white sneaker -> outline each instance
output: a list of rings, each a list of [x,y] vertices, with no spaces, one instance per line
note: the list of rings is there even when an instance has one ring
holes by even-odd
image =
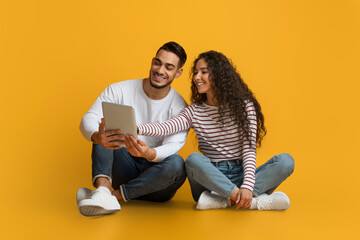
[[[277,191],[269,195],[265,194],[260,195],[254,199],[258,200],[257,201],[257,209],[260,210],[285,210],[289,208],[290,206],[290,201],[288,197],[285,193]]]
[[[84,199],[88,199],[91,198],[92,193],[93,191],[87,188],[79,188],[79,190],[77,191],[76,200],[78,205],[80,201]]]
[[[119,203],[115,196],[112,195],[100,189],[93,190],[90,198],[79,201],[78,206],[80,213],[85,216],[93,216],[111,214],[116,212],[120,210],[121,208]]]
[[[227,199],[217,194],[212,194],[207,191],[204,191],[200,196],[196,207],[198,210],[215,209],[221,209],[226,208],[231,206],[231,204],[230,199]]]

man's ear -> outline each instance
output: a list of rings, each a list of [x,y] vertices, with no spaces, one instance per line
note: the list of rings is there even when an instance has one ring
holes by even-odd
[[[183,70],[183,68],[179,68],[181,69],[178,69],[176,73],[175,78],[177,78],[182,74]]]

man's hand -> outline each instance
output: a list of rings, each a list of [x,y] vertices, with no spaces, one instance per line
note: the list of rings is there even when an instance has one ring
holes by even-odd
[[[237,204],[236,209],[243,208],[249,208],[251,206],[252,198],[252,193],[251,191],[247,189],[243,189],[241,188],[238,193],[237,195],[236,206]]]
[[[125,137],[125,143],[127,150],[132,156],[145,158],[149,161],[152,161],[156,156],[156,150],[148,147],[148,145],[144,142],[140,140],[136,140],[133,136],[129,135],[128,135],[126,136]]]
[[[124,135],[120,134],[120,129],[105,131],[104,123],[104,119],[102,117],[101,122],[99,126],[99,131],[95,132],[92,136],[91,139],[94,143],[99,144],[108,149],[114,150],[119,149],[121,148],[120,144],[124,144],[123,137],[124,139]]]

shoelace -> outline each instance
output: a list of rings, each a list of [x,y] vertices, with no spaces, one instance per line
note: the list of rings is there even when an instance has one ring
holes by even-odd
[[[272,200],[270,199],[259,199],[257,202],[258,211],[259,210],[267,210],[272,209]]]
[[[216,207],[222,206],[226,203],[226,199],[218,195],[212,194],[208,194],[210,195],[207,195],[202,204],[208,205],[210,208],[214,207],[218,208]]]
[[[221,202],[225,201],[226,203],[230,200],[228,199],[227,198],[222,196],[217,193],[212,191],[210,194],[211,194],[211,196],[219,202]]]
[[[213,199],[219,204],[224,207],[227,207],[229,205],[228,202],[229,200],[226,198],[219,195],[215,195],[215,197],[213,194]]]
[[[107,193],[105,193],[100,190],[95,190],[92,192],[92,196],[91,198],[95,200],[96,198],[96,200],[100,200],[100,201],[108,198],[106,196],[105,194]]]
[[[223,204],[223,202],[226,202],[226,199],[221,197],[214,197],[213,199],[218,203]]]

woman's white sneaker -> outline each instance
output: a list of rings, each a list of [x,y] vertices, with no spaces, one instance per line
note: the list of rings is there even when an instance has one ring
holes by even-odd
[[[259,195],[258,197],[254,198],[257,202],[257,209],[260,210],[285,210],[289,208],[290,206],[290,201],[288,197],[285,193],[279,191],[273,193],[269,195],[265,194]]]
[[[200,196],[196,207],[198,210],[215,209],[221,209],[226,208],[231,206],[231,204],[230,200],[223,197],[217,194],[212,194],[207,191],[204,191]]]

